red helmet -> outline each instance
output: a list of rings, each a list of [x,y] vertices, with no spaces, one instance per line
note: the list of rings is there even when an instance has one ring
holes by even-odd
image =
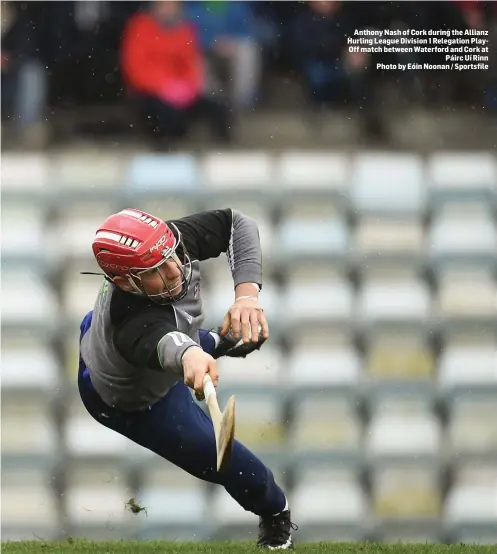
[[[92,246],[97,263],[107,276],[111,278],[118,276],[127,278],[131,284],[135,293],[147,296],[151,299],[163,303],[168,303],[179,300],[185,296],[191,280],[191,263],[179,231],[173,223],[176,235],[167,224],[156,217],[135,209],[125,209],[107,218],[97,230]],[[181,283],[173,287],[182,291],[180,295],[174,295],[174,290],[170,290],[161,275],[165,288],[164,292],[154,295],[145,293],[140,283],[140,273],[156,270],[169,259],[176,262],[181,271],[182,277]]]

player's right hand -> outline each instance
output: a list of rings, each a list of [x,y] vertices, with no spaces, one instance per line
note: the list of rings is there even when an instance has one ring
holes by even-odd
[[[182,363],[184,371],[184,383],[188,386],[194,389],[197,400],[204,400],[203,385],[204,377],[208,372],[215,387],[217,387],[219,376],[216,360],[210,355],[205,352],[199,347],[191,347],[186,350],[182,357]]]

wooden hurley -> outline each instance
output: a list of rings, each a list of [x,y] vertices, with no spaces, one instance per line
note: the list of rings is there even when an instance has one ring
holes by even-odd
[[[235,421],[235,396],[230,397],[223,412],[220,409],[217,398],[217,394],[210,375],[206,374],[204,378],[203,388],[205,399],[213,424],[215,434],[217,455],[217,472],[224,472],[229,466],[231,459],[234,441]]]

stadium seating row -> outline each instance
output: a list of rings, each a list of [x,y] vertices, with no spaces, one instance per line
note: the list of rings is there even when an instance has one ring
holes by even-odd
[[[434,464],[466,456],[497,456],[497,387],[491,388],[492,382],[475,397],[476,387],[469,395],[454,394],[444,408],[445,418],[440,418],[440,406],[422,390],[406,392],[395,386],[381,394],[369,387],[365,401],[358,401],[354,395],[330,394],[325,384],[316,383],[315,389],[306,391],[296,387],[293,397],[288,398],[259,383],[256,395],[239,384],[234,388],[222,364],[223,384],[218,391],[222,402],[235,391],[237,398],[237,436],[257,452],[284,459],[294,464],[324,457],[346,458],[360,463],[388,458],[411,460],[429,459]],[[46,401],[55,396],[57,388],[40,395],[33,383],[30,391],[13,390],[2,380],[3,407],[2,424],[2,453],[6,458],[29,460],[30,455],[37,464],[40,456],[49,463],[57,459],[59,442],[69,454],[78,457],[117,457],[128,463],[141,463],[146,451],[97,423],[88,416],[75,391],[75,384],[61,388],[57,401],[67,403],[66,396],[75,398],[61,421],[56,409],[57,402]],[[243,381],[247,382],[249,377],[245,368]],[[260,366],[254,364],[254,368],[262,373]],[[63,435],[58,436],[58,424]],[[280,385],[270,379],[269,384]],[[302,372],[312,369],[301,368]]]
[[[253,532],[255,516],[244,511],[221,489],[210,490],[166,465],[151,467],[137,490],[130,486],[125,475],[108,466],[100,464],[85,469],[77,466],[68,468],[68,486],[61,503],[43,472],[38,470],[4,472],[2,523],[3,539],[25,538],[34,531],[39,538],[56,538],[60,532],[59,522],[63,522],[61,531],[76,536],[89,533],[98,538],[160,537],[192,540],[215,536],[220,531],[232,536]],[[489,541],[495,538],[497,471],[495,464],[476,467],[463,465],[454,474],[452,487],[446,496],[438,485],[438,471],[411,463],[403,468],[386,466],[375,471],[367,488],[362,485],[355,471],[341,466],[318,466],[303,468],[298,472],[296,485],[289,494],[294,519],[299,522],[302,530],[298,537],[313,540],[333,540],[361,538],[375,525],[417,523],[430,530],[430,525],[459,531],[465,526],[474,534]],[[139,504],[146,508],[146,514],[132,515],[125,505],[136,495]],[[284,484],[286,476],[276,473],[277,479]]]
[[[262,297],[271,327],[273,340],[247,360],[221,360],[220,400],[237,393],[237,436],[271,463],[287,488],[302,540],[372,538],[497,542],[497,279],[497,160],[493,153],[437,153],[425,158],[410,154],[372,153],[349,154],[290,151],[277,155],[244,152],[207,154],[106,156],[94,151],[75,156],[8,154],[2,157],[2,538],[55,538],[61,534],[99,538],[236,538],[254,530],[254,518],[240,509],[224,491],[204,486],[95,423],[76,400],[75,381],[79,320],[92,306],[102,279],[78,274],[96,269],[89,248],[96,228],[109,213],[131,205],[170,219],[203,209],[232,207],[256,218],[264,253],[265,276]],[[219,324],[234,295],[227,262],[214,260],[203,263],[205,328]],[[147,509],[147,515],[132,516],[124,505],[134,495]]]
[[[222,359],[218,362],[223,373],[223,382],[231,388],[235,387],[247,390],[263,385],[271,390],[278,390],[281,395],[298,389],[307,390],[334,389],[355,391],[356,396],[363,389],[374,385],[405,384],[405,388],[420,389],[433,393],[460,388],[497,387],[497,343],[484,336],[470,339],[463,343],[457,338],[447,340],[438,358],[421,337],[414,335],[393,337],[386,335],[371,339],[364,352],[360,352],[348,341],[333,344],[335,337],[331,336],[328,344],[313,342],[313,338],[298,341],[288,350],[268,343],[261,351],[252,354],[250,360],[250,372],[246,371],[248,360]],[[50,392],[63,385],[66,378],[73,379],[78,363],[74,352],[70,352],[67,360],[59,360],[54,350],[39,337],[27,336],[23,338],[4,333],[2,348],[2,390],[27,391],[33,390]],[[71,346],[77,346],[78,334],[75,330]],[[60,368],[67,361],[67,374]]]
[[[399,199],[413,210],[425,201],[426,188],[432,188],[436,191],[444,190],[495,193],[497,178],[497,160],[492,152],[467,153],[438,152],[426,158],[410,153],[363,152],[351,155],[338,152],[309,152],[296,150],[277,155],[261,152],[218,152],[197,157],[192,154],[161,154],[107,155],[94,151],[47,156],[10,153],[2,157],[2,182],[6,192],[17,192],[23,189],[35,192],[52,188],[60,192],[69,188],[101,193],[112,188],[128,189],[139,193],[173,191],[177,193],[195,193],[201,188],[229,192],[235,185],[237,190],[278,189],[334,189],[338,194],[349,188],[359,204],[370,201],[383,208],[390,206],[394,207]]]
[[[260,296],[274,328],[291,335],[304,325],[316,326],[324,324],[359,328],[391,323],[402,323],[435,327],[446,322],[462,320],[495,323],[497,319],[497,279],[487,270],[452,270],[440,276],[434,290],[422,278],[410,273],[399,274],[394,272],[366,277],[356,286],[342,275],[332,272],[319,277],[317,269],[312,267],[288,276],[286,284],[280,285],[275,281],[266,279]],[[16,270],[5,267],[2,273],[2,291],[4,295],[2,317],[4,325],[28,325],[44,327],[57,323],[77,325],[92,307],[101,284],[101,278],[73,273],[59,276],[60,290],[56,290],[43,278],[26,269]],[[211,277],[209,285],[202,287],[203,303],[206,318],[205,325],[209,327],[219,325],[234,299],[232,280],[221,281]]]
[[[427,226],[419,219],[398,216],[394,218],[362,217],[352,226],[344,214],[324,205],[316,198],[306,213],[300,200],[277,220],[263,208],[239,201],[223,202],[215,207],[232,207],[256,219],[261,237],[261,243],[266,266],[279,265],[285,266],[299,258],[311,260],[322,259],[330,263],[344,262],[376,265],[388,258],[416,262],[418,258],[427,262],[447,261],[451,257],[474,264],[482,260],[491,266],[496,267],[497,235],[496,220],[487,204],[450,203],[438,212]],[[17,205],[4,199],[2,216],[3,254],[6,261],[14,262],[29,259],[37,259],[46,264],[69,259],[91,259],[91,242],[98,227],[107,216],[120,207],[96,202],[74,208],[68,205],[59,211],[59,217],[49,216],[47,211],[35,203],[24,202]],[[178,210],[148,206],[138,202],[137,206],[167,218],[186,215],[197,210],[190,204]]]

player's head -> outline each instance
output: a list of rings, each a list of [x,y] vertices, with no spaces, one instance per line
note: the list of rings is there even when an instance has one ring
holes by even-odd
[[[173,223],[172,228],[156,217],[135,209],[126,209],[107,218],[97,230],[92,246],[97,263],[106,275],[120,288],[125,291],[147,297],[160,304],[168,304],[178,301],[186,295],[191,279],[191,262],[179,231]]]

